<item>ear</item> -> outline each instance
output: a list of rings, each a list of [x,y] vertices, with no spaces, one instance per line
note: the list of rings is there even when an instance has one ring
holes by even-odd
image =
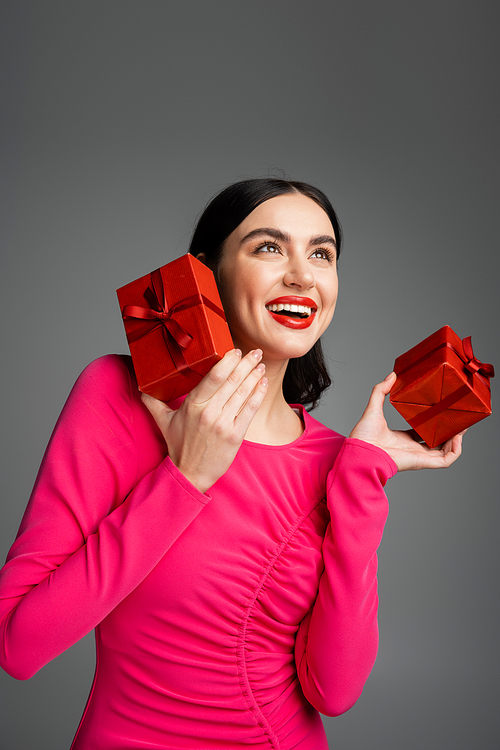
[[[206,265],[206,254],[203,252],[199,253],[198,253],[196,257],[197,259],[198,260]]]

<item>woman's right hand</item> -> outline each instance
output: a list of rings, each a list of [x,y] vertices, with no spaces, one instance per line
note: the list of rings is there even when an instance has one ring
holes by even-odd
[[[204,494],[227,470],[233,461],[251,422],[263,401],[267,391],[267,379],[262,377],[265,371],[265,364],[259,364],[263,353],[257,348],[243,357],[239,350],[231,350],[213,367],[205,377],[188,395],[179,409],[174,411],[166,404],[146,394],[140,396],[154,418],[166,441],[170,458],[186,478]]]

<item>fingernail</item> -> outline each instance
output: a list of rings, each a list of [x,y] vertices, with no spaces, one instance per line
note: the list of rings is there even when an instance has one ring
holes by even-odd
[[[261,379],[260,383],[265,387],[269,386],[268,385],[268,379],[265,377]]]
[[[259,359],[261,358],[263,353],[261,349],[256,349],[252,351],[252,355],[257,359]]]
[[[265,370],[265,365],[262,363],[256,367],[257,372],[263,373]]]
[[[384,381],[389,381],[387,380],[391,379],[394,374],[394,371],[393,371],[387,375],[384,379]]]
[[[241,358],[242,356],[242,351],[239,349],[235,349],[234,351],[237,356]]]

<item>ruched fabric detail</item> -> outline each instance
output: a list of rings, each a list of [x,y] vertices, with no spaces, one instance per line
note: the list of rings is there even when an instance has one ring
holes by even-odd
[[[276,750],[281,747],[279,738],[272,728],[276,718],[282,714],[285,705],[292,703],[297,714],[304,707],[293,656],[296,628],[293,624],[287,623],[290,613],[289,581],[294,578],[295,605],[298,610],[293,619],[300,621],[310,608],[311,576],[318,582],[323,565],[320,547],[327,523],[326,504],[324,499],[320,504],[323,510],[319,510],[317,506],[308,513],[294,520],[289,531],[279,543],[274,553],[263,567],[258,586],[251,595],[240,626],[237,651],[241,687],[249,706],[269,740],[271,747]],[[306,569],[303,564],[304,553],[310,556],[312,565]],[[313,541],[321,543],[314,546]],[[298,702],[296,692],[300,697]]]

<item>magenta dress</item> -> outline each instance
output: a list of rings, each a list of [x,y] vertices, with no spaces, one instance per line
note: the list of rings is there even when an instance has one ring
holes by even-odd
[[[231,467],[205,495],[196,490],[167,457],[164,440],[140,398],[129,357],[112,355],[95,360],[80,376],[55,427],[16,541],[0,574],[0,663],[14,678],[25,679],[92,630],[96,629],[97,669],[88,702],[72,750],[158,750],[250,747],[256,750],[320,750],[328,747],[319,712],[334,716],[348,710],[358,698],[374,662],[378,646],[376,556],[388,512],[383,485],[397,468],[386,452],[356,439],[345,439],[302,411],[305,429],[301,437],[286,446],[270,446],[244,441]]]

